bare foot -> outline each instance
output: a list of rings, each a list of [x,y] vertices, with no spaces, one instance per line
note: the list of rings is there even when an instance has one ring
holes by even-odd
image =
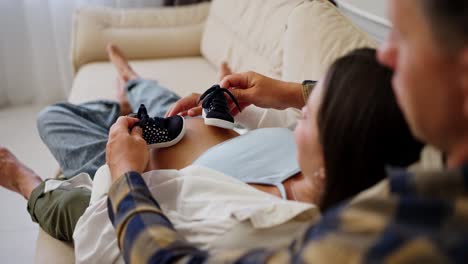
[[[119,47],[111,43],[109,44],[108,44],[106,49],[110,60],[113,63],[117,70],[119,75],[123,80],[123,81],[127,82],[130,80],[138,78],[138,75],[133,70],[129,64],[124,54],[119,48]]]
[[[132,109],[127,97],[125,89],[126,82],[120,77],[117,77],[117,97],[120,107],[120,109],[121,115],[125,115],[125,116],[131,113],[132,113]]]
[[[220,82],[225,76],[232,74],[232,72],[230,68],[227,63],[228,62],[222,62],[220,67],[219,74],[219,78]]]
[[[40,177],[30,169],[23,164],[7,149],[1,146],[0,147],[0,186],[20,194],[28,200],[31,193],[42,181]]]

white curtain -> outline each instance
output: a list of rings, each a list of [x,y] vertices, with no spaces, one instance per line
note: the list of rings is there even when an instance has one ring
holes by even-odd
[[[154,7],[162,5],[162,0],[0,0],[0,107],[30,103],[50,103],[66,99],[72,84],[72,72],[69,52],[73,9],[81,5],[97,5],[123,8],[136,7]]]

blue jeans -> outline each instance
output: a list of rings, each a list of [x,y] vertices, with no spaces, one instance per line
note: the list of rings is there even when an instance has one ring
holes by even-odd
[[[60,103],[52,105],[46,108],[39,114],[38,123],[39,134],[58,162],[65,178],[70,178],[82,172],[88,173],[92,178],[99,167],[105,164],[105,152],[109,130],[120,114],[120,107],[118,103],[110,101],[96,101],[77,105],[66,103]],[[78,220],[82,216],[89,204],[91,193],[87,188],[72,188],[60,187],[52,191],[45,193],[45,181],[33,190],[28,201],[28,211],[33,221],[38,223],[42,229],[55,238],[66,241],[72,241],[74,229]],[[145,104],[150,116],[163,116],[172,104],[177,101],[180,97],[153,81],[139,79],[128,82],[125,88],[127,96],[133,112],[137,111],[140,104]]]
[[[37,124],[40,136],[58,162],[65,178],[69,178],[83,172],[88,173],[92,178],[99,167],[105,164],[105,150],[108,138],[109,129],[120,115],[120,107],[117,102],[100,100],[77,105],[65,102],[52,105],[47,107],[39,114]],[[127,96],[133,112],[137,112],[141,103],[146,105],[149,116],[164,116],[170,106],[181,97],[160,85],[155,81],[139,79],[129,81],[125,88]]]

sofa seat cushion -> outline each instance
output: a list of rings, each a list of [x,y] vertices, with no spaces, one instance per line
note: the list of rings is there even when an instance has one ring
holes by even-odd
[[[47,264],[51,263],[60,264],[64,264],[75,263],[74,250],[72,244],[63,242],[52,237],[40,228],[39,227],[39,231],[38,238],[36,244],[36,248],[35,259],[34,263],[39,264]]]
[[[161,84],[175,92],[181,96],[186,96],[193,92],[202,92],[218,81],[216,68],[201,57],[189,57],[187,58],[178,58],[138,61],[133,61],[130,63],[134,70],[143,78],[158,80]],[[73,86],[68,100],[73,103],[82,103],[88,101],[100,99],[105,99],[116,100],[117,72],[113,65],[108,62],[100,62],[88,64],[82,67],[77,74],[74,80]]]

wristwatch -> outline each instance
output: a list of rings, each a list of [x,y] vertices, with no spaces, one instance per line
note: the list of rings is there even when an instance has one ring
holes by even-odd
[[[307,101],[311,93],[317,82],[318,81],[308,80],[304,80],[302,83],[302,92],[305,105],[306,103],[307,105]]]

